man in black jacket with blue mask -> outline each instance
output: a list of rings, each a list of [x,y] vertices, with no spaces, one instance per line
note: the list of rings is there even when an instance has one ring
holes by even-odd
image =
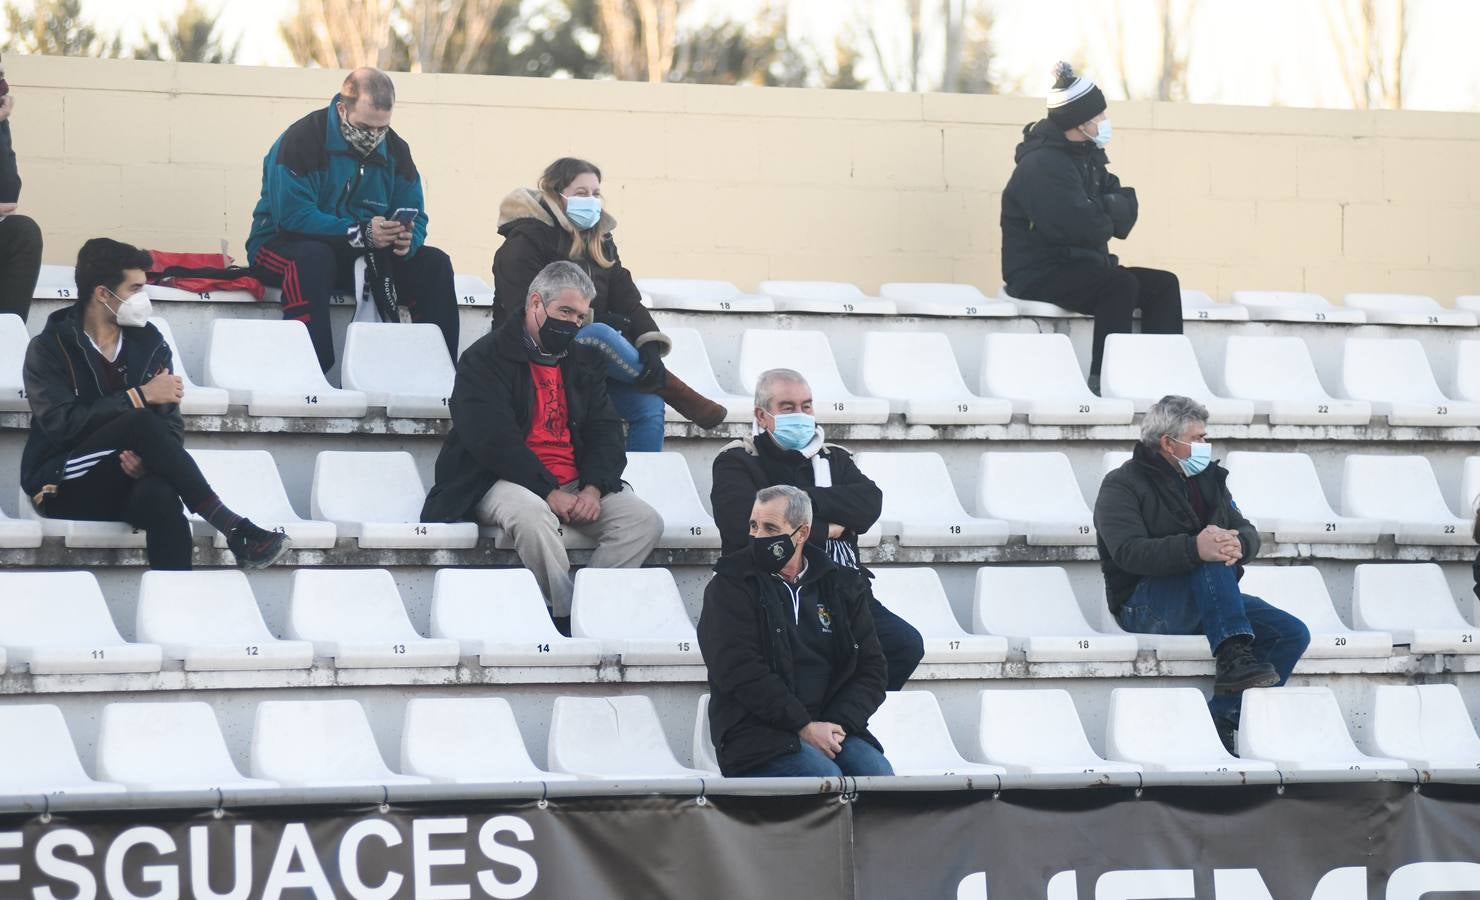
[[[1104,341],[1108,334],[1131,332],[1134,313],[1140,309],[1143,333],[1176,334],[1183,331],[1179,280],[1172,272],[1122,266],[1108,248],[1110,238],[1126,239],[1138,218],[1138,203],[1134,189],[1125,186],[1107,169],[1111,127],[1103,94],[1090,79],[1075,75],[1068,63],[1060,62],[1055,70],[1056,82],[1048,97],[1047,118],[1025,127],[1015,155],[1016,167],[1001,195],[1002,275],[1008,295],[1018,299],[1048,302],[1095,318],[1089,384],[1097,393]]]

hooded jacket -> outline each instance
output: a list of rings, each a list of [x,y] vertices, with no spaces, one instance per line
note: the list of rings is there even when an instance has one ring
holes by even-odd
[[[42,331],[28,344],[23,369],[23,382],[31,412],[31,426],[22,455],[21,486],[36,505],[60,484],[67,458],[92,433],[121,415],[144,407],[165,418],[172,431],[183,440],[183,421],[177,404],[146,406],[140,388],[161,371],[174,372],[170,348],[154,324],[122,328],[128,388],[114,393],[104,393],[104,378],[97,366],[97,355],[82,327],[82,311],[87,301],[82,299],[50,314]]]
[[[791,633],[792,609],[786,591],[774,577],[756,570],[747,550],[723,556],[714,567],[715,575],[706,588],[697,636],[708,673],[710,729],[722,773],[729,778],[800,749],[800,730],[814,720],[795,692]],[[840,725],[848,736],[863,738],[883,753],[883,747],[867,728],[868,721],[885,699],[886,665],[868,606],[867,578],[861,572],[836,566],[823,551],[809,543],[803,549],[808,566],[802,582],[815,584],[832,615],[834,644],[833,668],[818,719]]]
[[[582,267],[592,280],[597,294],[591,305],[590,319],[613,327],[637,348],[656,341],[665,356],[671,344],[641,301],[641,294],[628,270],[622,265],[611,232],[618,223],[605,209],[596,227],[602,234],[605,254],[614,264],[605,269],[586,256],[571,260],[569,254],[577,232],[558,204],[535,189],[520,188],[511,193],[500,203],[498,232],[505,240],[496,252],[492,268],[495,293],[495,328],[512,313],[516,314],[523,308],[531,282],[546,265],[566,259]]]
[[[1258,532],[1239,511],[1227,487],[1227,470],[1215,461],[1197,475],[1187,479],[1155,451],[1138,442],[1131,458],[1103,479],[1094,510],[1094,523],[1098,533],[1098,549],[1110,612],[1117,615],[1142,578],[1189,573],[1203,563],[1196,550],[1196,536],[1207,523],[1239,532],[1243,558],[1236,568],[1236,577],[1242,577],[1244,564],[1256,557],[1261,545]],[[1208,523],[1200,522],[1187,493],[1189,480],[1193,489],[1199,491],[1209,515]]]
[[[535,388],[524,338],[523,318],[514,319],[475,342],[460,356],[449,406],[452,425],[435,464],[435,482],[420,514],[423,522],[454,522],[468,519],[473,508],[498,479],[511,481],[544,498],[560,484],[527,445],[535,404]],[[574,343],[559,363],[567,400],[568,423],[581,487],[596,486],[603,495],[621,491],[621,477],[626,461],[623,423],[608,399],[603,361],[598,352]]]
[[[249,258],[255,262],[259,249],[277,237],[321,240],[360,250],[359,227],[376,216],[391,217],[398,208],[416,208],[409,258],[425,243],[428,222],[421,180],[408,144],[391,128],[373,153],[364,158],[343,139],[336,104],[341,98],[337,93],[327,106],[299,119],[278,138],[264,158],[261,195],[255,208],[247,248]]]
[[[0,121],[0,203],[14,203],[18,202],[22,184],[18,169],[16,156],[13,149],[10,121]]]
[[[848,451],[837,445],[823,443],[820,432],[806,452],[781,449],[766,431],[728,444],[715,459],[712,468],[711,504],[722,543],[722,553],[731,553],[748,547],[750,514],[758,491],[769,486],[788,485],[804,489],[812,500],[814,517],[808,543],[825,549],[830,525],[836,522],[846,529],[842,538],[851,545],[856,559],[858,535],[872,527],[881,514],[882,494],[876,484],[860,471]],[[831,487],[817,487],[812,458],[816,455],[826,460],[831,470]]]
[[[1118,258],[1108,251],[1109,238],[1127,238],[1137,219],[1138,205],[1133,189],[1122,187],[1118,178],[1107,170],[1108,156],[1091,141],[1068,141],[1060,127],[1047,119],[1025,126],[1015,153],[1016,166],[1002,194],[1000,223],[1002,236],[1002,275],[1009,295],[1031,299],[1035,282],[1042,276],[1071,265],[1109,267],[1118,264]]]

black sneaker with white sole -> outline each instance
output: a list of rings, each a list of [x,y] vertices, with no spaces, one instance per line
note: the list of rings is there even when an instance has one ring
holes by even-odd
[[[266,530],[243,518],[232,530],[227,538],[227,546],[234,555],[239,566],[246,569],[259,569],[267,567],[280,560],[291,547],[291,540],[282,532]]]

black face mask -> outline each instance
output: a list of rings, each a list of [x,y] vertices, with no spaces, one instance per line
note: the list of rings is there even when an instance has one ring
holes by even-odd
[[[757,568],[766,574],[777,574],[782,570],[793,555],[796,548],[792,538],[801,528],[799,527],[789,534],[770,536],[750,536],[749,547],[752,560]]]
[[[555,356],[563,355],[569,348],[581,327],[579,323],[557,320],[547,315],[545,322],[540,325],[538,332],[539,342],[546,353]]]

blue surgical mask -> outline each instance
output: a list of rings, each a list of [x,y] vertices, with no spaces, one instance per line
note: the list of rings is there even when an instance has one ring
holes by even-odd
[[[780,447],[790,450],[801,450],[811,442],[816,433],[816,421],[812,415],[805,413],[786,413],[773,415],[774,427],[771,433],[773,439]]]
[[[1196,476],[1206,469],[1212,459],[1212,451],[1211,444],[1206,442],[1197,442],[1191,443],[1174,439],[1178,443],[1182,443],[1190,448],[1189,456],[1178,460],[1183,471],[1189,477]]]
[[[1112,128],[1110,120],[1107,118],[1098,123],[1096,134],[1090,135],[1085,127],[1081,125],[1081,131],[1092,140],[1095,145],[1102,150],[1106,148],[1110,142],[1112,134]]]
[[[602,200],[598,197],[572,196],[566,198],[566,216],[577,228],[583,231],[594,227],[600,220],[602,212]]]

